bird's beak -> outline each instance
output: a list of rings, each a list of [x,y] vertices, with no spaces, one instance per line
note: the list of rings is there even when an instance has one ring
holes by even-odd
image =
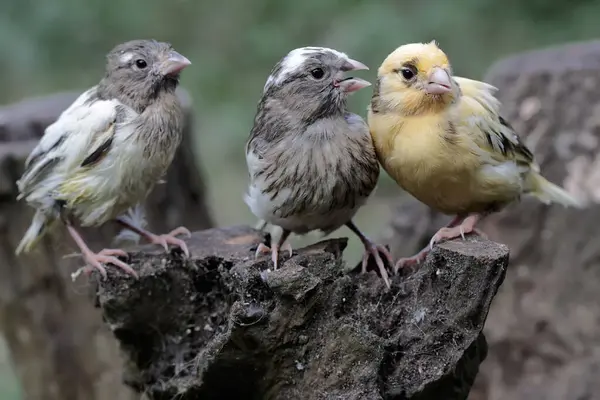
[[[175,51],[171,51],[168,57],[160,66],[160,73],[165,76],[170,75],[175,75],[179,74],[182,70],[191,64],[191,63],[187,58],[180,54]]]
[[[344,79],[338,79],[334,80],[334,86],[339,87],[342,91],[346,93],[350,93],[354,92],[371,85],[371,83],[365,80],[358,78],[353,77],[349,77]],[[362,70],[369,70],[369,68],[364,64],[358,61],[348,58],[342,66],[341,71],[345,72],[349,71]]]
[[[371,83],[365,80],[358,78],[351,77],[338,81],[334,81],[334,86],[339,87],[342,91],[346,93],[350,93],[354,92],[371,85]]]
[[[443,69],[439,67],[435,67],[429,75],[428,83],[426,84],[425,89],[426,93],[434,95],[441,95],[446,93],[451,92],[452,88],[449,74]]]
[[[369,70],[369,68],[364,64],[356,60],[350,59],[348,58],[343,65],[341,69],[342,71],[347,72],[345,71],[365,70]]]

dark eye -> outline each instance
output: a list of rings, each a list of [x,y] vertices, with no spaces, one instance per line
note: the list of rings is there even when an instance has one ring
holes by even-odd
[[[408,80],[412,79],[415,75],[415,73],[411,68],[405,67],[400,71],[404,79]]]
[[[141,69],[143,69],[147,67],[147,65],[146,61],[142,59],[139,59],[135,61],[136,66]]]
[[[316,79],[320,79],[323,78],[324,74],[324,73],[323,69],[319,68],[316,68],[310,71],[310,72],[312,76]]]

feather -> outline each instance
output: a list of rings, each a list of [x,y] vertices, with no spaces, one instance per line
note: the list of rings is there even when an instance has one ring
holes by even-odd
[[[17,182],[19,190],[18,199],[24,199],[37,209],[31,225],[17,249],[18,252],[29,251],[41,236],[47,232],[58,215],[58,211],[70,202],[68,196],[60,196],[59,193],[71,176],[81,169],[80,164],[90,166],[90,162],[84,163],[84,161],[93,159],[97,162],[102,154],[108,149],[104,143],[112,141],[115,129],[118,102],[98,100],[95,86],[78,97],[73,104],[64,111],[54,123],[47,127],[40,141],[27,159],[25,172]],[[94,147],[94,142],[105,141]]]
[[[112,134],[94,150],[91,153],[91,154],[84,159],[81,164],[81,167],[89,166],[97,162],[105,156],[108,152],[113,142],[113,138]],[[108,130],[114,131],[110,126]]]
[[[471,135],[479,147],[493,154],[498,154],[497,158],[514,158],[518,163],[529,164],[533,163],[534,157],[530,150],[524,145],[512,127],[500,114],[500,102],[492,95],[496,88],[485,83],[464,78],[456,77],[455,81],[459,84],[462,92],[459,103],[455,106],[457,110],[454,120],[460,125],[464,127],[464,132]]]
[[[90,98],[95,96],[95,87],[84,93],[66,110],[62,113],[58,120],[46,128],[44,135],[36,147],[26,161],[26,171],[18,182],[18,186],[22,198],[25,193],[33,192],[47,184],[56,183],[56,179],[49,176],[55,173],[63,174],[72,169],[74,165],[80,164],[89,156],[90,148],[94,143],[93,139],[98,136],[98,132],[105,132],[115,122],[116,112],[116,101],[105,101],[97,100],[87,105],[86,104]],[[46,188],[48,193],[57,188],[50,185]]]
[[[255,226],[254,230],[255,229],[261,232],[266,228],[268,224],[267,221],[263,220],[259,220]]]
[[[144,229],[147,227],[147,222],[144,205],[138,203],[137,205],[128,209],[126,213],[119,218],[134,226]],[[119,233],[113,240],[115,243],[130,242],[137,244],[140,239],[140,235],[130,229],[124,228]]]
[[[56,156],[52,158],[46,157],[33,165],[30,169],[26,170],[23,176],[17,183],[20,189],[20,192],[16,199],[19,200],[30,195],[33,189],[39,186],[40,182],[46,179],[57,165],[64,159],[61,157]]]
[[[29,252],[34,247],[37,242],[52,226],[56,222],[56,218],[40,210],[37,210],[29,227],[20,242],[15,251],[16,255]]]
[[[527,181],[528,194],[531,194],[545,204],[557,203],[566,207],[583,208],[585,203],[575,198],[560,187],[550,182],[538,173],[534,173],[528,174]]]

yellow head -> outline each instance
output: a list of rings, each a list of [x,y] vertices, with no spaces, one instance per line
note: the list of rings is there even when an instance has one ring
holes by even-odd
[[[391,53],[383,62],[378,71],[378,84],[373,97],[372,108],[378,107],[406,115],[418,115],[439,112],[454,102],[459,95],[459,88],[452,78],[451,66],[445,53],[433,41],[429,43],[414,43],[401,46]]]

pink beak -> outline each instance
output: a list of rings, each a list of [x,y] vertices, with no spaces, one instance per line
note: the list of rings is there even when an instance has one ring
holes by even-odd
[[[452,91],[452,86],[449,74],[442,68],[437,67],[432,70],[429,76],[429,82],[426,84],[425,89],[426,93],[434,95],[441,95]]]
[[[364,64],[356,60],[350,59],[348,58],[345,63],[342,67],[342,71],[366,70],[370,69]]]
[[[363,79],[352,77],[340,80],[334,80],[334,86],[339,87],[342,91],[346,93],[350,93],[354,92],[371,85],[371,83]],[[364,64],[358,61],[351,59],[347,59],[341,70],[344,71],[369,70],[369,68]]]
[[[171,51],[168,58],[161,64],[160,69],[160,73],[165,76],[170,75],[175,75],[179,74],[182,70],[192,64],[187,58],[180,54],[175,51]]]
[[[350,93],[354,92],[371,85],[371,83],[365,80],[358,78],[351,77],[343,80],[334,82],[334,86],[338,87],[346,93]]]

